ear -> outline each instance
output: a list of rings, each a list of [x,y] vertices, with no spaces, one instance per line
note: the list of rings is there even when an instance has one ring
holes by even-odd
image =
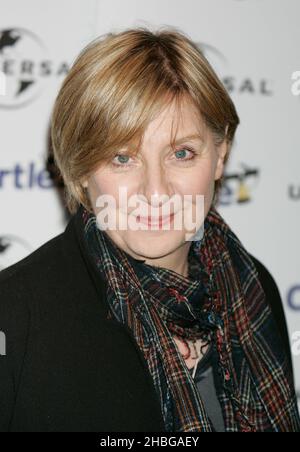
[[[223,141],[220,145],[216,147],[217,153],[217,162],[215,172],[215,180],[217,180],[221,178],[224,170],[224,160],[228,151],[228,143],[226,139],[227,132],[228,128],[228,126],[226,126],[226,130],[225,137]]]
[[[84,188],[87,188],[88,186],[88,180],[84,180],[81,184]]]

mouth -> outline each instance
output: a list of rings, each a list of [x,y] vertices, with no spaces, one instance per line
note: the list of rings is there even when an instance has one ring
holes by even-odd
[[[150,226],[160,226],[168,222],[170,222],[171,223],[175,215],[173,212],[172,214],[163,216],[155,217],[144,217],[138,216],[136,217],[137,221],[147,225]]]

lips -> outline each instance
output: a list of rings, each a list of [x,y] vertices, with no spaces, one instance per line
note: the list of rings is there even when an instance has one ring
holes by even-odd
[[[145,217],[137,216],[137,221],[139,221],[145,224],[150,225],[160,225],[165,223],[168,221],[172,221],[173,218],[175,214],[174,213],[169,215],[157,217]]]

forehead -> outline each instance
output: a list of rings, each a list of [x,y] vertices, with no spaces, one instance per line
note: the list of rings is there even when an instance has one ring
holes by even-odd
[[[174,102],[167,104],[147,126],[144,131],[143,135],[138,139],[132,141],[131,146],[141,149],[144,144],[149,144],[154,143],[157,145],[165,146],[182,142],[186,140],[204,140],[206,131],[206,127],[201,115],[201,114],[191,100],[184,99],[179,103]]]
[[[167,104],[149,124],[145,131],[145,136],[154,134],[159,131],[159,132],[167,134],[171,132],[180,133],[183,131],[189,134],[195,134],[200,132],[204,125],[201,115],[191,99],[184,97],[178,101],[174,100],[171,103]]]

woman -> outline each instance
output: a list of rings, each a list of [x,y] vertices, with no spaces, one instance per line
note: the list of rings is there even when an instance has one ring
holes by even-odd
[[[1,273],[0,328],[6,334],[7,352],[0,361],[0,426],[3,431],[142,431],[197,432],[280,431],[300,431],[285,322],[277,286],[266,268],[248,252],[215,208],[224,169],[239,121],[235,108],[222,84],[196,45],[184,34],[172,28],[153,32],[143,27],[109,34],[95,40],[79,54],[61,88],[54,106],[51,131],[55,161],[65,182],[66,204],[72,216],[64,232],[45,244],[29,256]],[[181,218],[193,218],[192,230],[186,222],[175,228]],[[140,202],[135,209],[133,199]]]

